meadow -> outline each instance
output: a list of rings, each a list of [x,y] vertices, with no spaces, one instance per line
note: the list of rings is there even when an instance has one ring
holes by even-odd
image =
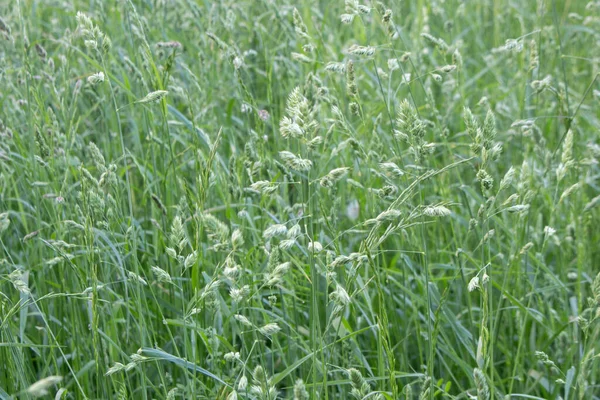
[[[0,0],[0,400],[17,399],[374,399],[547,399],[580,400],[600,397],[600,0],[381,0],[86,0]]]

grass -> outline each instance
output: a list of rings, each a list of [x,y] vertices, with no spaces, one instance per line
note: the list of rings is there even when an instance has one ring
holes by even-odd
[[[0,399],[408,399],[600,399],[600,291],[599,77],[600,3],[568,0],[508,1],[301,1],[34,1],[0,2]]]

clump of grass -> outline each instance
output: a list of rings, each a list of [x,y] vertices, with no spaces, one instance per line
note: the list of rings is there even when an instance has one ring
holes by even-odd
[[[592,399],[600,382],[598,359],[600,280],[597,269],[599,157],[597,99],[600,92],[598,74],[595,2],[528,2],[517,9],[502,1],[482,3],[476,7],[448,2],[409,3],[348,0],[328,3],[231,1],[213,2],[85,2],[76,0],[57,10],[55,2],[24,2],[0,6],[0,305],[0,398],[132,398],[321,399],[545,398]]]

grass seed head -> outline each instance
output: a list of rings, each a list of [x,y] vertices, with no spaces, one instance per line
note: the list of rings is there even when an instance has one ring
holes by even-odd
[[[141,99],[136,101],[136,103],[142,104],[144,103],[157,102],[161,100],[163,98],[168,95],[169,92],[165,90],[158,90],[149,93],[143,98]]]
[[[309,400],[309,394],[304,383],[302,379],[298,378],[300,379],[297,379],[294,385],[294,395],[293,399],[296,400]]]
[[[260,333],[266,336],[271,336],[279,332],[281,329],[277,323],[270,323],[265,325],[258,329]]]
[[[433,206],[426,206],[422,214],[432,217],[443,217],[451,215],[451,211],[449,209],[442,205],[437,205]]]
[[[310,39],[310,36],[308,34],[308,29],[303,20],[297,8],[294,8],[293,13],[293,21],[294,27],[296,34],[302,38],[306,39]]]
[[[61,382],[63,378],[62,376],[49,376],[38,381],[33,384],[27,389],[27,393],[35,397],[41,397],[49,395],[49,389],[54,386]]]
[[[374,56],[375,52],[375,48],[371,46],[352,45],[348,50],[347,50],[349,54],[359,56],[366,57],[370,57]]]
[[[489,400],[490,394],[489,387],[485,376],[483,372],[479,368],[475,368],[473,372],[473,378],[475,383],[477,394],[477,400]]]

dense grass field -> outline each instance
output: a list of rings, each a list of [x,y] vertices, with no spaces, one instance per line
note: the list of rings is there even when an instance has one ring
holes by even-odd
[[[423,399],[600,399],[600,0],[497,1],[426,0],[222,0],[0,0],[0,399]]]

